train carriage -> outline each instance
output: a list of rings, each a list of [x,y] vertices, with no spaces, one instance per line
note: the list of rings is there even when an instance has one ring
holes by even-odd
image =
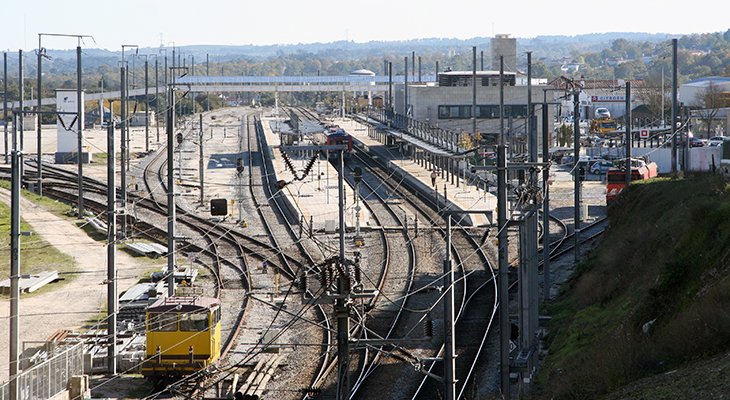
[[[352,152],[353,141],[351,136],[341,128],[331,128],[327,136],[326,143],[328,145],[347,145],[347,152]]]
[[[142,374],[151,377],[162,377],[187,375],[210,366],[220,357],[221,337],[221,313],[220,300],[208,297],[167,297],[158,300],[146,309],[146,357],[142,367]]]

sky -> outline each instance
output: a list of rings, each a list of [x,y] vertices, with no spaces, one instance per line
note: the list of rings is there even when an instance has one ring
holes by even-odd
[[[82,47],[121,50],[121,44],[135,44],[141,47],[176,46],[200,44],[231,45],[260,45],[345,41],[366,42],[376,40],[393,41],[436,37],[466,39],[504,33],[520,39],[543,35],[571,35],[610,32],[637,32],[677,34],[723,32],[730,28],[726,10],[717,0],[695,0],[691,2],[675,0],[648,0],[558,1],[524,0],[518,2],[477,0],[421,1],[397,0],[336,1],[332,0],[174,0],[125,0],[116,2],[93,0],[1,0],[0,50],[37,49],[39,33],[62,33],[94,36],[81,43]],[[77,38],[42,36],[42,45],[49,49],[68,49],[77,47]]]

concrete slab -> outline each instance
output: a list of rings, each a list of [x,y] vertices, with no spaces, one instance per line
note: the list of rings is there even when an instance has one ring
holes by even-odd
[[[30,293],[39,289],[47,284],[59,279],[58,271],[45,271],[35,275],[21,275],[19,281],[19,291]],[[7,279],[0,282],[0,293],[5,294],[10,294],[10,279]]]

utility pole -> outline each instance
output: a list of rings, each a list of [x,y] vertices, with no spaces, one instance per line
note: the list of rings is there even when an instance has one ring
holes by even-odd
[[[415,51],[412,51],[411,62],[411,76],[414,77],[415,77],[415,65],[416,61],[415,56]]]
[[[7,52],[3,52],[3,118],[4,140],[4,160],[6,165],[9,161],[8,133],[8,129],[7,96],[7,85]]]
[[[510,344],[510,334],[508,280],[508,247],[507,224],[507,178],[506,149],[504,133],[504,65],[503,56],[500,56],[500,102],[499,106],[500,122],[497,168],[498,194],[497,198],[498,224],[498,261],[499,267],[498,274],[499,278],[498,287],[500,307],[499,311],[500,329],[500,375],[502,396],[504,400],[510,400],[510,362],[509,358]]]
[[[167,49],[165,48],[166,49],[162,49],[165,53],[164,64],[163,73],[164,77],[163,86],[165,88],[165,92],[163,97],[166,99],[166,107],[167,107],[171,106],[167,102],[168,99],[169,101],[169,96],[168,92],[169,88],[168,83],[168,66]],[[165,118],[167,118],[167,111],[165,114]]]
[[[672,103],[670,131],[672,139],[671,168],[671,175],[674,177],[677,173],[677,136],[676,138],[677,128],[676,126],[678,109],[677,88],[678,84],[677,51],[677,46],[678,42],[677,39],[672,39]]]
[[[447,222],[447,228],[445,256],[443,264],[443,281],[445,293],[444,306],[444,392],[444,400],[456,400],[456,374],[455,353],[456,355],[454,332],[454,304],[455,296],[453,284],[454,280],[454,272],[451,260],[451,250],[452,244],[451,239],[452,217],[448,212],[446,216]]]
[[[210,76],[209,73],[209,55],[210,54],[206,53],[206,77]],[[206,111],[210,111],[210,93],[207,93],[206,96]]]
[[[422,82],[422,77],[421,60],[421,56],[418,56],[418,81],[419,83]]]
[[[518,284],[519,352],[515,359],[514,364],[524,377],[520,382],[531,381],[532,373],[535,363],[536,349],[535,336],[538,326],[538,307],[537,268],[537,221],[538,206],[536,197],[537,187],[537,170],[534,166],[537,162],[537,137],[534,120],[534,113],[532,101],[532,71],[531,52],[527,52],[527,106],[528,160],[532,167],[526,167],[528,173],[526,185],[527,193],[518,197],[526,199],[525,203],[518,205],[521,209],[520,228],[520,244],[519,248],[520,260]]]
[[[631,141],[632,137],[631,132],[632,128],[631,117],[631,82],[627,80],[626,85],[625,113],[625,143],[626,169],[625,173],[626,183],[627,187],[631,182]]]
[[[107,129],[107,152],[108,156],[107,165],[107,232],[108,239],[107,248],[107,317],[108,345],[107,354],[108,372],[111,376],[116,374],[116,356],[117,352],[116,345],[116,330],[118,305],[117,301],[116,246],[116,214],[115,161],[114,134],[114,122],[108,124]]]
[[[159,106],[160,102],[159,95],[159,89],[158,60],[159,62],[157,55],[155,58],[155,105],[156,127],[156,140],[158,144],[160,141],[160,129],[159,124],[160,112]]]
[[[408,113],[408,57],[404,57],[404,108],[403,115],[407,117]]]
[[[42,121],[41,117],[42,93],[42,58],[46,57],[46,51],[42,46],[42,36],[69,37],[76,38],[80,44],[84,37],[92,37],[88,35],[65,34],[51,33],[39,33],[38,35],[37,82],[37,114],[38,118],[37,129],[37,150],[38,154],[37,167],[37,180],[38,194],[42,197],[42,179],[43,175],[42,156]],[[80,53],[77,52],[77,59],[78,69],[80,72]],[[102,120],[103,118],[103,111],[102,113]]]
[[[122,54],[120,74],[121,119],[120,124],[120,148],[121,152],[120,159],[120,168],[122,216],[120,229],[122,238],[127,238],[127,216],[126,212],[127,198],[127,168],[129,157],[128,149],[129,141],[128,118],[128,106],[127,102],[128,90],[128,70],[124,54],[125,48],[130,47],[135,48],[139,46],[134,45],[122,44]]]
[[[364,240],[361,234],[360,219],[360,213],[361,209],[359,200],[360,194],[360,183],[362,179],[362,169],[359,167],[355,167],[353,176],[355,183],[354,193],[355,207],[356,214],[355,217],[355,228],[354,243],[358,246],[364,245]]]
[[[579,167],[580,153],[580,127],[579,123],[580,115],[580,107],[579,97],[580,91],[577,85],[573,88],[574,122],[574,161],[573,165],[574,181],[574,262],[576,265],[580,259],[579,239],[581,219],[580,213],[581,199],[581,172]]]
[[[22,153],[17,150],[17,122],[18,114],[14,113],[13,150],[11,156],[11,229],[10,276],[11,287],[10,294],[10,329],[9,358],[10,400],[20,400],[18,383],[19,363],[19,302],[20,292],[19,288],[20,272],[20,197],[21,183],[20,166],[22,162]]]
[[[549,113],[546,96],[547,90],[544,89],[544,96],[542,108],[542,127],[543,141],[542,146],[543,162],[545,166],[543,170],[543,256],[544,302],[549,301],[550,297],[551,278],[550,273],[550,229],[549,182],[549,160],[550,162],[549,149],[550,140],[548,127]]]
[[[175,287],[174,275],[175,267],[176,245],[175,237],[176,233],[175,229],[176,209],[174,171],[174,147],[175,137],[173,125],[174,118],[175,94],[172,86],[169,90],[169,95],[166,130],[167,136],[167,202],[168,214],[167,227],[168,233],[167,237],[168,241],[167,270],[167,274],[168,296],[174,296],[175,292]]]
[[[194,116],[195,112],[195,93],[191,91],[190,95],[191,99],[191,117]],[[191,76],[195,76],[195,63],[194,56],[191,55],[191,68],[190,70]]]
[[[389,110],[393,111],[393,104],[392,85],[393,82],[392,77],[392,62],[388,62],[388,106]]]
[[[341,150],[339,156],[338,192],[339,214],[339,259],[340,269],[343,273],[338,274],[337,287],[338,298],[335,303],[335,312],[337,319],[337,345],[338,365],[337,400],[347,400],[350,396],[349,367],[349,317],[351,302],[349,296],[351,291],[349,268],[346,262],[345,255],[345,201],[344,178],[344,150]]]
[[[145,152],[149,152],[149,102],[148,79],[148,57],[145,57],[144,68],[145,97]]]
[[[41,124],[42,120],[41,108],[42,102],[42,65],[43,49],[41,46],[41,36],[39,33],[39,44],[37,58],[37,112],[38,110],[36,127],[37,141],[37,193],[39,196],[43,196],[42,191],[42,128]]]
[[[484,52],[483,49],[480,53],[481,64],[480,65],[481,68],[480,69],[482,72],[484,69]]]
[[[81,47],[77,46],[76,50],[77,54],[77,134],[77,163],[78,170],[77,174],[78,186],[78,214],[79,218],[83,219],[84,215],[83,180],[83,109],[82,76],[81,70],[82,66],[81,59]]]
[[[19,144],[19,148],[22,155],[24,148],[24,116],[23,112],[24,108],[24,98],[23,65],[23,51],[19,49],[19,106],[20,116],[18,126],[19,124],[19,135],[20,139]],[[24,166],[22,162],[16,166],[19,168],[21,185],[22,187],[22,181],[24,174]]]
[[[126,154],[127,146],[126,134],[127,116],[126,85],[126,68],[124,65],[124,58],[122,61],[122,66],[120,69],[120,86],[121,108],[120,135],[120,169],[121,191],[122,216],[120,225],[121,235],[122,238],[126,238],[127,232],[127,217],[126,213],[127,195],[126,163],[127,153]]]
[[[204,190],[204,163],[203,126],[203,117],[202,112],[199,117],[199,167],[200,189],[200,207],[204,207],[204,197],[205,199]]]
[[[476,58],[476,53],[477,49],[474,45],[472,48],[473,61],[472,59],[472,105],[471,109],[472,129],[472,135],[476,136],[477,130],[477,123],[476,119],[477,109],[476,105],[477,91],[477,81]]]

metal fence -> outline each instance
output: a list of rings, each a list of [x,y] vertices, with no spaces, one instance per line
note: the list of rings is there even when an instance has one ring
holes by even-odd
[[[83,374],[83,343],[78,343],[42,363],[20,373],[18,377],[19,400],[27,400],[48,399],[67,389],[68,382],[72,376]],[[10,393],[9,382],[0,385],[0,400],[5,400],[10,399]]]

